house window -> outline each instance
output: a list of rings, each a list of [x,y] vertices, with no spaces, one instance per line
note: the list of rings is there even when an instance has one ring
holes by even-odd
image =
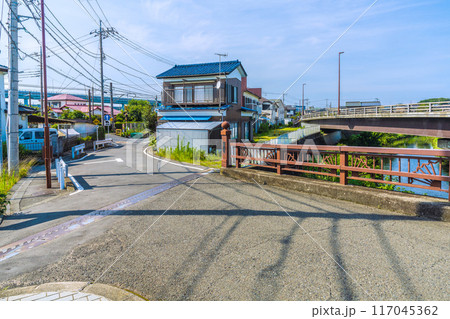
[[[183,103],[183,87],[175,87],[174,92],[174,98],[176,103]]]
[[[205,102],[212,102],[213,100],[213,86],[211,85],[207,85],[209,86],[205,86]]]
[[[204,86],[195,86],[195,102],[204,102],[205,96],[204,92],[205,94]]]
[[[231,86],[231,103],[238,103],[238,91],[237,87],[233,86]]]
[[[230,124],[231,134],[230,138],[233,139],[237,139],[238,137],[238,123],[235,122]]]
[[[184,101],[189,103],[193,101],[193,92],[192,87],[186,87],[185,90],[185,97],[186,101]]]
[[[249,122],[245,122],[244,125],[244,137],[247,141],[249,138]]]
[[[207,102],[212,102],[213,100],[213,86],[211,85],[208,85],[204,86],[195,86],[195,102],[200,102],[198,103]]]

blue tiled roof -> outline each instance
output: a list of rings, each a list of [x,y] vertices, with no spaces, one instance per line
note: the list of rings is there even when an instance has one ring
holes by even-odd
[[[219,74],[219,62],[214,62],[212,63],[191,64],[185,65],[176,65],[170,69],[156,76],[158,78],[180,77],[191,76],[208,75],[215,74]],[[239,60],[233,61],[225,61],[221,62],[220,67],[220,72],[226,74],[233,72],[237,67],[241,66],[245,75],[246,73],[241,64]]]

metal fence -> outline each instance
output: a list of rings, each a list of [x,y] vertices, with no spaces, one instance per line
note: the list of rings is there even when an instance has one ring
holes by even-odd
[[[361,147],[334,146],[298,145],[281,145],[242,143],[230,142],[230,163],[238,168],[244,165],[272,170],[280,174],[292,174],[299,173],[307,177],[320,176],[324,179],[331,181],[338,181],[345,186],[350,180],[419,188],[447,193],[450,201],[449,184],[450,180],[449,171],[450,150],[433,150]]]
[[[346,108],[342,108],[339,114],[337,110],[330,110],[318,112],[314,112],[303,115],[301,119],[315,119],[335,117],[359,117],[406,116],[411,116],[423,114],[434,114],[438,115],[450,113],[450,101],[444,102],[415,103],[407,104],[403,104],[380,106],[364,107]]]

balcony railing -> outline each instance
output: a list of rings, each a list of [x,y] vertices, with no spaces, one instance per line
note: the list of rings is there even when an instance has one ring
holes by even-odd
[[[167,89],[162,92],[162,101],[163,105],[176,105],[178,104],[182,106],[187,105],[195,105],[220,104],[224,105],[226,102],[226,97],[224,88],[219,89],[212,87],[203,87],[202,89],[194,88]]]

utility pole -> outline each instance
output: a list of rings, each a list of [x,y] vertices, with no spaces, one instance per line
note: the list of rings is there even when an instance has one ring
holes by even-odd
[[[103,65],[103,43],[102,39],[103,39],[102,25],[102,21],[100,20],[99,32],[100,50],[100,65],[101,85],[101,123],[103,127],[104,125],[104,84]]]
[[[45,159],[46,179],[47,188],[51,188],[51,157],[52,155],[50,151],[49,125],[48,120],[48,111],[47,88],[47,81],[46,58],[46,53],[45,30],[45,23],[44,4],[44,0],[41,0],[41,21],[42,39],[43,73],[43,79],[44,101],[45,114],[44,127],[44,150],[45,154],[44,159]]]
[[[117,31],[113,28],[109,28],[103,29],[102,26],[102,22],[100,19],[99,30],[95,30],[90,33],[96,35],[94,36],[99,36],[100,56],[100,74],[101,80],[100,78],[101,94],[101,121],[103,127],[104,125],[104,86],[103,65],[104,56],[103,49],[103,39],[105,39],[111,34],[117,33],[115,32]]]
[[[42,70],[43,72],[42,59],[42,48],[41,46],[40,53],[40,103],[41,115],[45,114],[44,113],[43,96],[43,77]]]
[[[89,88],[88,93],[88,97],[89,117],[90,121],[92,118],[92,111],[91,96],[91,91]]]
[[[113,110],[114,112],[113,107],[113,84],[114,83],[110,82],[110,99],[111,109],[111,113],[110,126],[112,122],[114,117]]]
[[[226,57],[229,55],[225,53],[216,53],[214,54],[219,56],[219,77],[218,85],[216,86],[219,91],[219,113],[221,113],[222,117],[222,123],[223,121],[223,112],[221,112],[221,59],[222,57]]]
[[[8,169],[9,173],[16,172],[18,171],[19,163],[19,142],[18,131],[19,125],[18,102],[18,23],[17,19],[18,15],[18,0],[10,0],[10,20],[9,31],[10,35],[9,42],[9,92],[8,115],[7,144],[8,162]]]
[[[339,59],[338,76],[338,116],[340,113],[340,62],[341,54],[345,53],[343,52],[339,52]]]
[[[304,98],[304,88],[306,84],[307,83],[303,83],[302,88],[302,115],[306,114],[305,113]]]
[[[29,91],[29,102],[28,100],[29,104],[28,102],[29,105],[27,106],[31,107],[32,105],[31,91]]]
[[[92,117],[96,116],[95,115],[95,99],[94,86],[92,86],[91,95],[92,93]]]

